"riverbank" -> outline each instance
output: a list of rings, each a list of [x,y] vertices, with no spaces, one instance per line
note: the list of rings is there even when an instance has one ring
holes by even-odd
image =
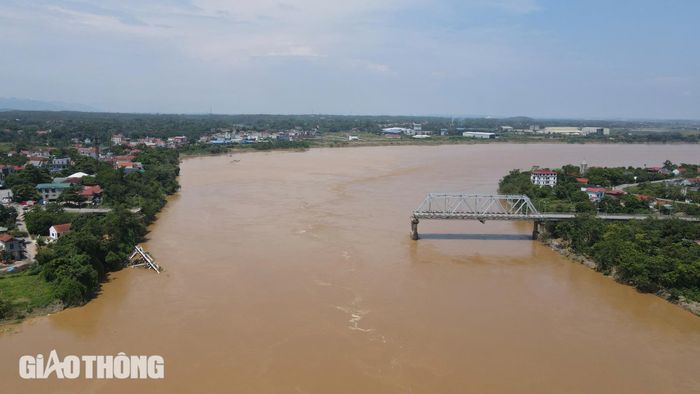
[[[0,303],[0,325],[19,322],[28,317],[39,316],[57,312],[65,308],[63,303],[55,299],[50,285],[35,272],[24,272],[10,275],[4,274],[0,276],[0,294],[4,295]]]
[[[51,227],[57,224],[66,224],[68,230],[38,250],[35,265],[23,273],[3,274],[0,278],[0,324],[21,320],[27,317],[50,313],[73,306],[83,306],[99,295],[102,284],[108,280],[109,273],[122,269],[134,247],[146,239],[148,229],[167,202],[167,197],[179,190],[178,176],[180,160],[176,151],[143,149],[137,156],[144,170],[127,173],[93,159],[93,166],[101,166],[94,179],[105,189],[101,199],[110,209],[96,210],[81,214],[69,214],[57,203],[48,203],[45,207],[38,205],[26,214],[29,231],[36,236],[47,236]]]
[[[619,280],[616,275],[614,268],[610,273],[606,274],[600,271],[595,261],[590,257],[574,252],[567,241],[561,238],[552,238],[546,235],[541,235],[538,240],[570,261],[580,264],[611,278],[624,285],[632,285]],[[695,315],[700,317],[700,302],[690,300],[682,296],[674,297],[669,291],[660,291],[653,293],[657,296],[690,312]]]
[[[482,139],[459,136],[448,136],[432,135],[427,138],[415,138],[408,136],[389,137],[377,134],[362,132],[364,133],[327,133],[319,137],[304,139],[296,142],[303,145],[292,147],[288,146],[289,143],[272,143],[265,149],[256,148],[256,145],[264,143],[219,145],[201,144],[190,145],[180,150],[184,157],[213,155],[240,152],[259,151],[296,151],[317,148],[346,148],[400,146],[425,146],[458,145],[511,144],[554,144],[558,145],[573,144],[587,145],[591,144],[610,145],[690,145],[699,143],[683,141],[642,141],[635,140],[631,141],[581,137],[575,138],[566,138],[547,136],[510,136],[493,139]],[[357,138],[350,141],[349,134]]]

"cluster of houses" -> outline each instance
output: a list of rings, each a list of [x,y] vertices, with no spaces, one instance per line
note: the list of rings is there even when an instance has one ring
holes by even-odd
[[[51,182],[34,185],[42,202],[50,202],[58,200],[66,190],[76,190],[82,204],[97,205],[102,201],[103,189],[99,184],[83,184],[83,178],[90,175],[82,172],[77,172],[65,177],[54,177]],[[27,158],[26,166],[10,165],[0,165],[0,188],[4,188],[7,176],[23,171],[27,165],[48,169],[51,174],[56,174],[69,168],[74,164],[70,157],[55,155],[56,149],[48,147],[38,147],[33,149],[23,150],[18,153],[12,152],[8,156],[21,155]],[[110,152],[101,152],[98,146],[85,146],[80,143],[73,145],[80,155],[90,157],[110,164],[115,168],[121,168],[126,173],[144,171],[143,164],[134,160],[139,149],[128,149],[123,155],[114,155]],[[4,252],[0,259],[0,263],[6,263],[23,259],[26,250],[24,239],[13,237],[6,229],[0,228],[0,252]],[[64,234],[70,231],[70,224],[56,224],[50,228],[49,240],[56,240]],[[176,137],[163,142],[166,146],[186,144],[186,137]],[[9,204],[12,200],[12,194],[10,190],[0,190],[2,203]],[[129,146],[142,144],[142,140],[130,141]],[[161,144],[153,139],[148,139],[149,144]],[[21,205],[33,205],[33,201],[21,202]]]
[[[81,185],[82,178],[89,175],[85,173],[79,172],[70,175],[67,177],[61,177],[53,178],[52,183],[45,183],[37,184],[36,187],[42,201],[47,202],[55,201],[67,190],[73,187],[80,187],[78,194],[87,204],[97,205],[101,201],[102,195],[102,188],[98,185]]]
[[[78,172],[67,177],[55,177],[51,182],[38,184],[36,188],[42,201],[46,202],[55,201],[67,190],[73,187],[80,187],[79,195],[84,198],[85,203],[98,204],[102,196],[102,188],[98,185],[81,185],[81,179],[88,174]],[[144,172],[143,164],[135,160],[139,150],[134,148],[127,150],[123,155],[114,155],[110,152],[100,152],[99,147],[87,147],[80,144],[73,145],[80,155],[90,157],[110,164],[116,169],[122,169],[125,173]],[[57,173],[69,168],[74,164],[70,157],[59,156],[54,154],[56,149],[45,147],[40,147],[34,149],[21,151],[17,154],[27,157],[27,165],[48,169],[50,173]],[[5,187],[5,181],[7,176],[24,170],[25,166],[7,165],[0,165],[0,188]],[[10,203],[11,195],[4,199],[2,203]],[[182,143],[183,139],[176,139],[178,145]],[[10,157],[18,153],[9,153]]]
[[[51,173],[59,172],[69,167],[71,164],[70,158],[66,157],[57,156],[52,153],[56,150],[55,149],[44,147],[40,147],[30,150],[21,150],[18,154],[27,158],[27,163],[40,168],[47,168]],[[23,167],[16,167],[14,171],[19,171]],[[9,156],[15,155],[15,153],[8,153]]]
[[[591,127],[562,126],[548,127],[541,127],[538,125],[532,125],[527,128],[515,128],[511,126],[500,126],[498,130],[503,133],[530,134],[559,135],[557,136],[577,136],[602,135],[606,136],[611,134],[609,128],[595,126]]]
[[[56,148],[44,147],[40,147],[30,150],[22,150],[18,154],[27,158],[27,164],[40,168],[46,168],[52,173],[60,172],[70,167],[73,163],[69,157],[55,155]],[[81,144],[72,145],[80,155],[111,163],[116,168],[123,168],[131,170],[139,171],[143,169],[141,164],[133,162],[139,150],[135,148],[128,150],[124,155],[114,155],[110,152],[101,152],[98,146],[85,146]],[[22,170],[23,166],[12,166],[2,165],[0,168],[0,181],[4,180],[4,176]],[[186,137],[172,137],[178,140],[177,144],[181,144],[186,143]],[[7,156],[12,156],[16,154],[11,152]],[[180,138],[185,138],[183,143]],[[165,146],[169,146],[164,141]]]
[[[187,144],[188,140],[186,136],[178,136],[170,137],[164,140],[161,138],[147,136],[139,138],[132,139],[121,134],[114,134],[111,138],[111,143],[114,145],[118,145],[132,147],[136,147],[142,145],[149,147],[165,148],[169,148],[173,149]]]
[[[575,180],[580,186],[580,190],[584,192],[588,195],[590,201],[595,202],[601,201],[606,195],[615,198],[619,198],[628,193],[620,189],[607,188],[589,184],[589,179],[584,177],[579,177]],[[547,168],[534,168],[530,173],[530,180],[532,184],[542,187],[543,186],[553,187],[557,185],[558,172]],[[666,181],[687,187],[691,190],[696,191],[700,190],[700,177],[694,178],[679,178]],[[685,172],[683,168],[670,170],[660,167],[646,167],[647,172],[676,176],[681,175]],[[661,205],[665,201],[654,199],[653,197],[641,194],[633,194],[638,200],[650,202],[650,206]],[[585,162],[580,165],[581,174],[585,174],[588,165]]]
[[[613,189],[589,185],[589,181],[588,178],[580,177],[575,179],[580,186],[580,190],[586,193],[590,201],[597,202],[603,199],[607,195],[613,197],[618,198],[625,194],[626,194],[623,190]],[[547,168],[539,169],[540,168],[530,171],[530,177],[531,183],[541,187],[545,186],[552,187],[556,186],[558,177],[558,173],[555,171]]]
[[[54,177],[51,182],[34,185],[42,203],[57,201],[67,190],[75,190],[80,198],[82,204],[97,205],[102,201],[103,190],[100,185],[91,183],[83,184],[83,178],[91,175],[81,172],[77,172],[65,177]],[[74,164],[70,157],[66,157],[54,154],[58,149],[47,147],[38,147],[33,149],[23,150],[18,153],[12,152],[7,156],[21,155],[27,158],[26,166],[10,165],[0,165],[0,188],[4,188],[6,177],[24,170],[27,165],[48,169],[51,174],[56,174],[69,168]],[[117,169],[122,169],[125,173],[138,172],[144,172],[143,164],[135,160],[139,150],[135,148],[127,149],[120,155],[115,155],[110,152],[101,152],[99,146],[86,146],[76,141],[74,147],[80,155],[90,157],[100,161],[108,163]],[[21,238],[17,238],[8,233],[6,229],[0,228],[0,252],[5,252],[0,255],[0,263],[8,263],[23,259],[26,251],[25,240]],[[168,147],[176,147],[187,143],[187,137],[175,137],[169,138],[165,141],[155,138],[147,137],[140,139],[130,140],[120,135],[115,135],[112,142],[119,145],[133,147],[143,144],[147,146]],[[49,230],[49,240],[56,240],[66,233],[70,231],[71,224],[54,224]],[[12,200],[12,194],[10,190],[0,190],[2,203],[9,204]],[[21,202],[21,205],[33,205],[33,201]],[[86,139],[85,144],[92,143]]]
[[[0,263],[5,264],[9,264],[15,261],[19,261],[25,258],[26,248],[26,241],[23,239],[15,237],[5,231],[0,233]],[[62,236],[71,231],[71,224],[69,223],[51,225],[49,232],[49,242],[56,241]]]
[[[283,141],[287,142],[296,141],[307,138],[313,137],[317,135],[317,130],[306,130],[299,127],[293,129],[281,131],[263,130],[265,131],[242,130],[222,128],[213,130],[211,134],[205,135],[199,138],[199,143],[206,143],[214,145],[245,144],[250,144],[273,141]]]

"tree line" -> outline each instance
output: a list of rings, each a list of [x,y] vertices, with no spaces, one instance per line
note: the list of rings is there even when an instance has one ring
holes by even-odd
[[[642,221],[608,222],[585,215],[573,220],[547,224],[552,237],[565,239],[575,253],[591,257],[596,264],[596,269],[604,273],[613,275],[618,281],[631,285],[643,292],[665,293],[673,299],[683,297],[700,302],[700,245],[695,241],[700,240],[700,224],[676,219],[666,220],[649,219]]]

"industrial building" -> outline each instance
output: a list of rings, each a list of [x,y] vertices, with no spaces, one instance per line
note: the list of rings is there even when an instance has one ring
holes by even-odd
[[[610,128],[594,127],[571,127],[567,126],[565,127],[547,127],[543,129],[538,131],[538,133],[547,134],[565,135],[574,136],[585,136],[593,134],[604,135],[610,135]]]
[[[495,133],[487,132],[478,132],[466,131],[468,132],[464,132],[461,134],[465,137],[484,139],[493,139],[497,138]]]

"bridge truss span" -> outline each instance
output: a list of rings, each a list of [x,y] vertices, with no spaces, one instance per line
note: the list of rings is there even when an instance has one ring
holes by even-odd
[[[541,219],[542,215],[536,209],[529,198],[524,195],[499,195],[456,193],[429,193],[425,199],[413,213],[414,219],[469,219],[482,221],[491,220],[532,220]]]

